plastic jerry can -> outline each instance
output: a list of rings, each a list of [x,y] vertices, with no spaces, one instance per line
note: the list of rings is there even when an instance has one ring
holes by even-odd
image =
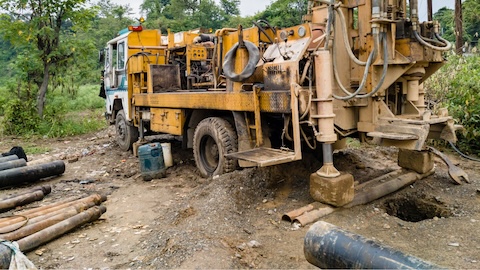
[[[164,163],[163,152],[160,143],[151,143],[144,145],[140,146],[138,150],[138,154],[140,162],[140,168],[143,180],[148,181],[155,179],[162,178],[166,176],[166,168]]]

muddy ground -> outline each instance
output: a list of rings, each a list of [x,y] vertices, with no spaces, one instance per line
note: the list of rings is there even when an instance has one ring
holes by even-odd
[[[44,200],[27,206],[31,207],[59,201],[67,197],[99,193],[107,195],[107,211],[99,220],[77,229],[26,254],[38,268],[47,269],[66,268],[77,269],[198,268],[315,268],[305,260],[303,253],[303,240],[309,226],[300,228],[280,219],[284,213],[312,202],[308,190],[309,175],[321,166],[316,159],[308,154],[302,161],[268,168],[239,170],[213,179],[202,179],[196,170],[191,150],[182,150],[180,142],[171,140],[174,166],[168,169],[166,178],[145,182],[140,176],[138,159],[131,154],[120,151],[114,143],[114,129],[110,128],[97,133],[57,140],[46,140],[25,142],[13,139],[4,139],[0,145],[0,150],[7,151],[11,146],[26,144],[48,149],[48,153],[31,155],[30,160],[52,158],[65,160],[67,170],[62,176],[0,191],[2,197],[38,185],[52,185],[52,192]],[[480,268],[480,163],[468,161],[450,153],[453,160],[470,175],[471,184],[457,185],[449,179],[446,166],[437,158],[435,174],[419,181],[393,194],[368,204],[334,212],[322,220],[445,267],[458,268]],[[396,169],[397,149],[354,144],[334,156],[337,168],[352,173],[358,181],[362,182]]]

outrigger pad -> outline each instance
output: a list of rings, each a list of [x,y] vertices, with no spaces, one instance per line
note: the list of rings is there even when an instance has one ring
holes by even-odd
[[[344,205],[352,201],[354,197],[354,179],[352,175],[347,173],[341,173],[340,176],[334,177],[322,177],[316,173],[312,173],[310,177],[310,194],[314,200],[324,203],[339,207]]]
[[[434,166],[434,162],[433,155],[430,151],[420,151],[403,149],[399,149],[398,158],[398,165],[403,168],[409,169],[421,174],[427,173],[432,170]]]

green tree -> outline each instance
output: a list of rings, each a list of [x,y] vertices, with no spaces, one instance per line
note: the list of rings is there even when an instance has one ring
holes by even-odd
[[[441,36],[451,42],[455,42],[455,35],[454,14],[454,10],[443,7],[436,12],[433,17],[435,21],[436,20],[439,21],[441,28]]]
[[[90,20],[94,15],[93,10],[86,7],[86,0],[0,0],[0,5],[9,13],[11,20],[11,24],[2,24],[8,34],[4,36],[15,46],[21,47],[28,51],[29,55],[40,59],[42,67],[41,78],[32,78],[38,86],[37,101],[36,100],[37,112],[42,117],[45,103],[48,86],[54,68],[75,55],[75,47],[64,39],[62,41],[62,36],[75,35],[76,28],[87,28]],[[71,29],[64,28],[66,22],[71,23]]]
[[[277,0],[270,5],[263,11],[256,15],[255,14],[255,18],[265,20],[269,22],[272,26],[287,27],[295,25],[302,23],[302,17],[307,11],[307,0]]]
[[[464,24],[464,28],[465,34],[464,39],[471,43],[476,44],[478,43],[478,39],[480,34],[480,0],[466,0],[462,5],[463,16]]]

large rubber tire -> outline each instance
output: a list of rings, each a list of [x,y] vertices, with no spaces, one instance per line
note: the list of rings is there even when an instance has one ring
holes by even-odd
[[[123,151],[127,151],[131,149],[134,142],[138,140],[139,134],[137,128],[129,124],[126,119],[124,111],[120,110],[117,114],[115,122],[116,134],[116,141],[119,146]]]
[[[237,152],[238,147],[237,136],[235,131],[230,123],[224,119],[216,117],[211,117],[203,120],[198,124],[195,130],[193,142],[193,149],[195,161],[198,169],[203,177],[209,177],[233,171],[237,168],[238,163],[236,159],[225,158],[225,154]]]

